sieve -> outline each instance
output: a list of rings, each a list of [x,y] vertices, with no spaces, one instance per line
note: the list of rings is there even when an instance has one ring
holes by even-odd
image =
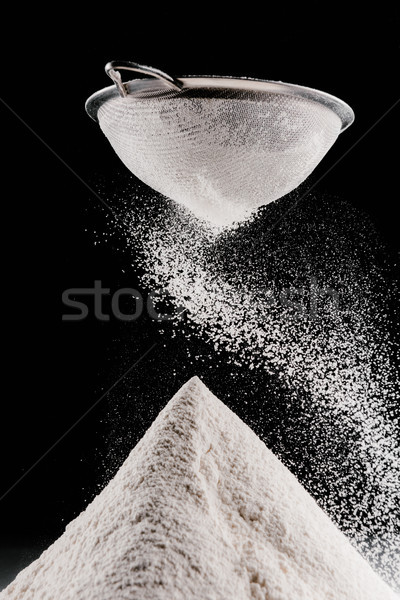
[[[93,94],[86,102],[86,112],[97,122],[120,159],[133,174],[156,191],[190,209],[197,216],[221,227],[245,219],[256,209],[285,195],[300,185],[316,167],[338,137],[354,121],[354,113],[346,103],[334,96],[311,88],[276,81],[216,76],[188,76],[176,78],[154,68],[127,61],[111,61],[104,68],[115,84]],[[121,70],[133,71],[149,77],[122,82]]]

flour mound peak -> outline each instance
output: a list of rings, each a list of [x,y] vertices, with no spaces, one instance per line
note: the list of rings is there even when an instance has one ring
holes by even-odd
[[[373,571],[283,464],[274,456],[246,424],[211,393],[198,377],[193,377],[178,392],[165,407],[107,486],[81,514],[68,525],[63,535],[15,579],[0,595],[1,600],[227,600],[388,600],[399,598]]]

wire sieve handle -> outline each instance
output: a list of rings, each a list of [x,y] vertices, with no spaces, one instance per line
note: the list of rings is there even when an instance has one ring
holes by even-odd
[[[126,97],[128,93],[126,86],[122,81],[121,74],[117,71],[124,70],[134,71],[145,74],[159,79],[175,90],[181,90],[183,86],[182,82],[155,68],[142,65],[129,61],[111,61],[106,64],[105,69],[108,76],[112,79],[116,86],[121,97]]]

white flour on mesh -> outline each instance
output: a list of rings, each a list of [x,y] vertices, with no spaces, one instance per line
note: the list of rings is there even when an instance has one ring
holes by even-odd
[[[231,224],[236,220],[243,220],[256,208],[283,196],[298,186],[313,170],[336,140],[343,123],[337,114],[320,103],[284,94],[259,94],[255,91],[219,91],[212,97],[188,89],[177,97],[174,92],[166,94],[164,89],[161,94],[151,92],[133,96],[109,98],[98,110],[99,125],[119,157],[132,173],[155,190],[191,209],[200,218],[205,218],[216,225]]]
[[[264,214],[231,230],[215,230],[155,194],[136,191],[135,184],[130,192],[124,190],[118,198],[124,225],[122,229],[135,267],[139,264],[144,270],[143,282],[151,289],[163,288],[179,309],[185,309],[185,321],[179,326],[189,335],[201,335],[213,342],[216,352],[230,352],[233,362],[276,375],[292,392],[294,398],[303,392],[304,414],[314,413],[315,420],[326,425],[327,437],[326,448],[314,457],[312,429],[305,450],[311,456],[312,467],[303,477],[302,482],[361,552],[395,588],[400,589],[400,541],[397,525],[400,460],[395,412],[398,405],[399,379],[393,360],[396,349],[389,333],[390,325],[386,301],[393,293],[378,259],[379,245],[366,222],[346,205],[321,198],[304,200],[286,217],[286,203],[275,203],[265,208]],[[350,444],[345,457],[335,449],[349,440]],[[330,447],[330,434],[337,439],[337,446]],[[331,492],[327,494],[322,481],[328,481]],[[286,286],[286,295],[279,295]]]
[[[398,597],[372,570],[294,477],[251,430],[207,389],[195,376],[169,402],[108,485],[82,513],[68,525],[63,535],[15,579],[0,595],[1,600],[172,600],[251,600],[394,600]]]

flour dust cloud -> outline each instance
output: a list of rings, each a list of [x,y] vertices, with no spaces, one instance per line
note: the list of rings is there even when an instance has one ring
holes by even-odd
[[[287,416],[280,444],[274,449],[357,548],[393,587],[400,589],[400,538],[397,526],[400,465],[398,438],[398,408],[399,387],[396,327],[398,296],[394,275],[396,265],[366,217],[348,203],[338,199],[310,194],[295,205],[301,190],[261,209],[249,220],[229,228],[213,228],[174,203],[149,190],[132,179],[107,198],[120,218],[98,239],[104,243],[113,238],[112,229],[122,242],[120,251],[129,254],[133,270],[140,268],[143,274],[142,283],[149,290],[160,290],[181,316],[174,321],[174,329],[188,339],[203,338],[213,344],[216,357],[220,353],[258,379],[264,374],[274,376],[285,388],[285,405],[277,406],[268,398],[254,426],[260,436],[264,435],[273,411],[276,423],[280,410]],[[292,460],[285,450],[285,440],[290,440]]]

